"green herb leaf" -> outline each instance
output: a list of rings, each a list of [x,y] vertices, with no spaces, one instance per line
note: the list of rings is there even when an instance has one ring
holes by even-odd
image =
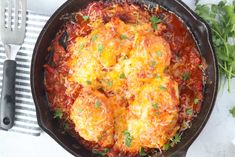
[[[195,12],[200,16],[210,25],[212,32],[213,41],[217,58],[218,58],[218,63],[220,70],[220,74],[224,75],[228,82],[228,91],[230,91],[230,81],[234,76],[235,78],[235,67],[233,63],[235,62],[235,45],[231,44],[229,41],[230,38],[235,38],[235,15],[234,8],[235,0],[233,0],[233,5],[229,3],[226,2],[228,1],[222,1],[218,4],[214,4],[210,5],[211,4],[201,5],[197,4]]]
[[[87,21],[89,18],[89,16],[85,15],[81,17],[84,19],[82,20]]]
[[[184,81],[188,80],[190,78],[190,74],[187,72],[185,73],[183,73],[182,77]]]
[[[70,128],[69,124],[68,123],[64,123],[64,127],[63,125],[64,129],[65,130],[69,130]]]
[[[230,108],[230,112],[235,119],[235,108],[234,106],[231,110]]]
[[[147,156],[147,154],[143,148],[141,146],[141,148],[139,152],[139,156],[142,157]]]
[[[162,79],[161,78],[161,76],[157,75],[156,78],[158,80]]]
[[[128,39],[127,35],[123,34],[121,34],[120,39],[125,40],[123,39]]]
[[[95,108],[99,108],[101,106],[101,102],[98,100],[96,100],[95,104]]]
[[[120,74],[119,78],[121,79],[125,79],[126,77],[124,73],[123,73],[121,74]]]
[[[167,144],[164,144],[162,149],[165,151],[166,151],[170,148],[170,144],[169,143],[165,143]]]
[[[54,112],[54,117],[52,118],[57,118],[61,119],[63,115],[63,113],[61,109],[60,108],[56,108]]]
[[[190,108],[186,110],[186,114],[191,116],[192,114],[193,116],[193,110],[194,109]]]
[[[102,53],[102,52],[104,48],[104,46],[100,44],[98,46],[98,52],[101,53]]]
[[[161,19],[160,19],[155,16],[151,16],[150,21],[152,26],[154,30],[157,30],[157,24],[161,22]]]
[[[197,97],[195,98],[194,99],[194,104],[198,104],[199,100]]]
[[[125,132],[124,130],[124,142],[127,147],[130,147],[131,146],[132,138],[131,134],[126,130]]]
[[[110,151],[109,148],[106,148],[102,151],[92,150],[92,153],[96,155],[102,156],[102,157],[106,156],[109,151]]]
[[[83,110],[82,109],[78,109],[78,111],[80,114]]]
[[[165,86],[161,85],[159,86],[160,90],[164,90],[163,91],[167,90],[167,88]]]
[[[158,103],[156,103],[152,105],[154,109],[158,109]]]
[[[164,144],[162,149],[165,151],[169,149],[169,148],[174,146],[181,141],[181,137],[178,133],[176,134],[175,135],[168,143]]]
[[[92,41],[95,42],[97,40],[98,36],[97,34],[96,34],[92,36]]]
[[[181,136],[178,134],[177,134],[171,139],[171,143],[170,144],[172,147],[181,141]]]

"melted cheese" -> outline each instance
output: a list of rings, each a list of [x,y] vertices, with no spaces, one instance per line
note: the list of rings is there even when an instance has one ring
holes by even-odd
[[[171,138],[172,138],[179,128],[177,124],[179,99],[178,90],[178,84],[164,73],[165,68],[170,65],[171,53],[169,45],[162,37],[155,35],[150,22],[135,24],[127,24],[118,18],[114,16],[109,23],[104,24],[100,20],[94,21],[91,25],[93,28],[90,34],[84,37],[78,37],[70,48],[71,58],[66,62],[71,71],[68,80],[82,85],[84,89],[89,89],[93,92],[82,91],[80,95],[76,100],[71,109],[70,118],[74,122],[76,130],[82,138],[88,141],[95,142],[104,147],[112,145],[115,148],[127,152],[135,153],[139,151],[141,147],[150,148],[160,148]],[[124,131],[129,131],[131,138],[131,145],[128,147],[125,143]],[[95,100],[102,98],[102,104],[100,108],[95,108]],[[96,89],[102,89],[106,95],[98,96],[94,93],[102,94]]]
[[[79,95],[71,109],[70,119],[74,122],[75,126],[75,131],[79,132],[80,136],[86,140],[98,143],[99,145],[103,147],[107,147],[113,144],[113,130],[114,126],[113,115],[112,111],[110,108],[110,103],[106,97],[102,94],[96,91],[93,91],[89,89],[85,89],[87,90],[82,90],[81,94]]]

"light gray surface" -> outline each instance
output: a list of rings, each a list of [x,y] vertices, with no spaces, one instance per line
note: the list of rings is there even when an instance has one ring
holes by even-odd
[[[235,147],[232,143],[232,141],[235,137],[235,120],[228,111],[233,106],[235,106],[235,79],[233,79],[231,84],[232,90],[229,95],[226,90],[221,90],[218,97],[215,107],[211,116],[207,124],[202,132],[188,150],[187,157],[235,157]],[[44,133],[39,137],[33,137],[14,133],[0,132],[0,157],[15,157],[19,156],[30,157],[54,156],[59,157],[69,157],[72,156],[61,147],[52,139]],[[28,8],[39,13],[45,14],[49,14],[53,13],[56,8],[62,4],[66,0],[28,0]],[[192,0],[183,0],[192,8],[194,8]],[[218,0],[214,0],[206,1],[203,2],[218,2]]]

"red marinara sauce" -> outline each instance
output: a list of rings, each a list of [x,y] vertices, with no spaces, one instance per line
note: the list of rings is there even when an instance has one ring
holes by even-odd
[[[161,35],[167,40],[170,45],[172,53],[171,65],[168,68],[166,72],[171,75],[173,79],[177,81],[179,85],[180,105],[180,112],[179,123],[181,123],[181,130],[188,128],[190,124],[191,119],[197,115],[196,114],[200,112],[203,95],[204,79],[205,79],[204,75],[204,71],[206,67],[206,63],[200,55],[196,42],[192,34],[182,20],[174,14],[160,8],[158,15],[163,21],[167,27]]]

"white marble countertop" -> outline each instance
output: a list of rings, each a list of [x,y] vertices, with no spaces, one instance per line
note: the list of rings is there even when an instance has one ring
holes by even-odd
[[[199,136],[194,142],[188,150],[187,157],[235,157],[235,145],[232,144],[232,140],[235,139],[235,118],[232,117],[229,111],[235,104],[235,79],[233,79],[231,83],[231,88],[232,90],[230,94],[226,91],[226,84],[224,90],[220,90],[214,109],[210,118],[207,124]],[[44,133],[39,137],[34,137],[11,132],[4,132],[0,131],[0,157],[23,157],[40,157],[44,156],[46,157],[50,156],[63,157],[72,157],[72,155],[65,150],[46,134]],[[65,0],[28,0],[28,9],[32,10],[38,13],[51,15]],[[192,8],[194,9],[193,0],[182,0],[186,3]],[[209,0],[210,3],[214,2],[218,2],[220,0]],[[201,0],[207,2],[209,1]]]

